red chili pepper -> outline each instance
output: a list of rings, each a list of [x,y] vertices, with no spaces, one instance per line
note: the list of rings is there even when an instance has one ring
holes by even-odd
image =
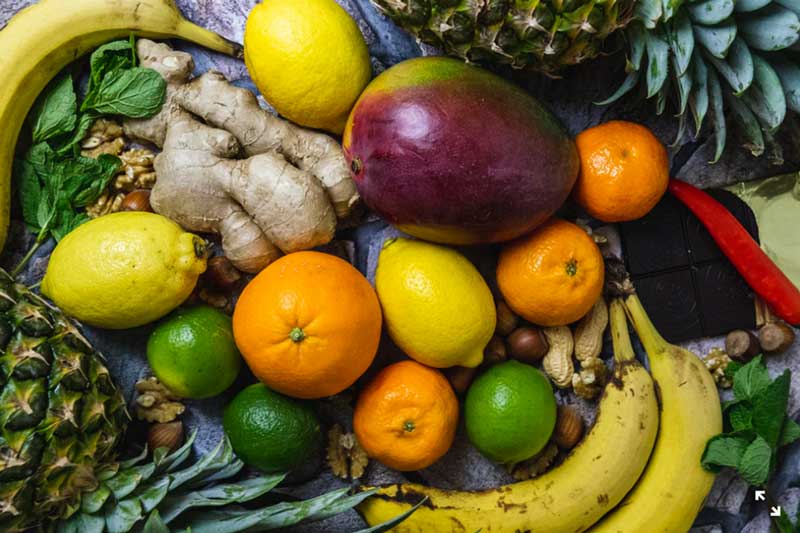
[[[679,180],[671,179],[669,185],[669,191],[688,207],[707,229],[723,252],[750,286],[772,309],[780,318],[793,325],[800,325],[800,291],[793,283],[767,255],[736,218],[720,203],[704,191]]]

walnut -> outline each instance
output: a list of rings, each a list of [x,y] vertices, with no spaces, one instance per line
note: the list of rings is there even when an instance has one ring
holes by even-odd
[[[136,398],[136,410],[137,418],[149,422],[153,422],[164,423],[173,421],[184,412],[185,406],[179,402],[180,398],[167,389],[164,385],[160,383],[156,377],[149,377],[136,383],[135,388],[138,394]]]
[[[705,356],[703,360],[706,367],[712,375],[718,386],[722,388],[730,388],[732,385],[732,380],[725,375],[726,370],[731,360],[730,358],[724,350],[715,347]]]
[[[553,464],[558,454],[558,446],[552,441],[546,445],[544,449],[530,459],[512,465],[508,465],[507,469],[512,476],[517,480],[521,481],[537,477],[547,471]]]
[[[156,174],[153,167],[155,157],[154,153],[145,149],[138,148],[127,150],[119,156],[122,163],[122,171],[116,178],[113,184],[113,188],[117,190],[128,192],[138,189],[152,189],[156,180]]]
[[[607,368],[601,359],[594,357],[590,357],[581,362],[581,370],[572,376],[572,383],[575,393],[580,397],[589,400],[593,399],[600,395],[606,382],[607,372]]]
[[[121,125],[114,121],[102,118],[95,121],[90,128],[81,145],[81,154],[87,157],[96,158],[102,154],[119,155],[126,143]]]
[[[369,461],[368,456],[358,442],[353,433],[345,433],[340,425],[336,424],[328,431],[328,438],[327,459],[334,475],[343,479],[358,479],[363,476]]]
[[[115,212],[120,211],[126,194],[122,192],[118,193],[114,193],[106,191],[93,203],[86,208],[86,212],[89,217],[94,218]]]

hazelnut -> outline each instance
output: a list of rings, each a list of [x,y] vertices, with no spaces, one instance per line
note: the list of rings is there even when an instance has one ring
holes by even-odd
[[[507,358],[507,351],[505,343],[502,338],[495,335],[490,340],[484,350],[484,364],[493,365],[505,361]]]
[[[154,212],[150,203],[150,190],[144,189],[137,189],[125,195],[120,206],[120,211],[135,211]]]
[[[584,422],[581,416],[572,406],[566,405],[559,405],[557,413],[557,419],[553,435],[553,439],[560,448],[567,450],[572,449],[579,441],[583,434],[584,426]]]
[[[445,369],[444,372],[451,385],[457,394],[463,394],[467,391],[473,380],[477,371],[477,368],[471,368],[456,366]]]
[[[759,329],[758,334],[760,344],[765,352],[778,354],[785,351],[792,345],[795,339],[795,332],[792,327],[783,322],[774,322],[766,324]]]
[[[503,337],[507,336],[513,332],[517,328],[519,321],[518,317],[503,300],[498,300],[496,306],[496,314],[497,318],[496,327],[496,334]]]
[[[725,350],[730,358],[744,363],[748,362],[761,352],[761,347],[758,338],[752,332],[744,330],[734,330],[727,334],[725,341]]]
[[[223,256],[217,256],[208,260],[207,267],[204,277],[209,283],[222,290],[229,290],[235,287],[242,277],[241,273],[237,270],[227,257]]]
[[[184,438],[184,431],[183,424],[180,420],[167,423],[157,423],[150,426],[147,436],[147,442],[150,449],[154,450],[158,448],[167,448],[171,453],[177,450],[183,442]]]
[[[549,345],[541,330],[533,327],[524,327],[514,330],[508,338],[509,352],[511,357],[525,363],[532,364],[541,360],[547,353],[549,349]]]

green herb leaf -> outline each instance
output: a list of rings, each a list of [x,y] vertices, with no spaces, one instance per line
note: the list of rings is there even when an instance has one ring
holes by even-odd
[[[737,361],[732,360],[728,364],[725,370],[725,377],[732,380],[734,377],[737,371],[741,369],[744,365]]]
[[[57,137],[51,140],[50,143],[54,148],[55,151],[59,156],[64,157],[71,155],[78,155],[80,151],[79,146],[91,126],[98,117],[95,113],[91,112],[79,114],[77,126],[74,131],[68,134]]]
[[[730,425],[733,431],[737,431],[753,429],[753,408],[746,402],[740,402],[733,406],[728,412],[728,414]]]
[[[724,435],[718,435],[709,440],[707,444],[701,459],[701,464],[704,469],[714,472],[718,472],[724,467],[738,468],[745,452],[750,444],[751,439],[739,436],[732,437]]]
[[[157,113],[161,108],[164,102],[166,94],[166,83],[159,73],[152,69],[137,67],[126,70],[116,70],[103,79],[93,99],[87,98],[84,102],[83,109],[90,109],[102,114],[120,115],[136,118],[147,118]]]
[[[96,98],[101,85],[105,77],[117,72],[129,69],[136,66],[132,53],[133,46],[130,40],[118,40],[106,44],[100,47],[93,52],[90,59],[90,72],[88,90],[81,107],[82,111],[88,110],[91,104]]]
[[[59,135],[67,134],[75,128],[77,117],[77,98],[74,90],[72,76],[65,75],[55,81],[43,95],[39,97],[31,116],[33,117],[32,126],[34,143],[39,143]]]
[[[782,447],[796,441],[796,440],[800,439],[800,424],[788,417],[786,417],[778,446]]]
[[[738,468],[739,473],[743,479],[753,486],[763,486],[769,477],[771,461],[773,452],[768,442],[760,436],[757,436],[747,447],[742,455]]]
[[[759,392],[767,387],[771,381],[769,374],[766,368],[762,363],[762,356],[759,355],[745,365],[735,374],[734,379],[733,391],[736,399],[741,400],[749,400],[754,398]]]
[[[38,218],[38,211],[41,200],[42,192],[41,184],[37,175],[32,165],[27,160],[15,160],[14,173],[17,181],[24,222],[38,232],[40,228]]]
[[[755,430],[769,445],[773,449],[777,448],[784,423],[786,408],[788,403],[791,373],[787,369],[783,374],[773,381],[755,396],[753,403],[752,423]]]

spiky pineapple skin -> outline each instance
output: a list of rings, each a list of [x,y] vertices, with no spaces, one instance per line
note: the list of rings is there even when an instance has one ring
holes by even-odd
[[[115,450],[130,419],[122,396],[114,383],[102,358],[72,323],[60,312],[0,269],[0,345],[3,349],[0,359],[0,531],[15,531],[37,526],[46,521],[69,516],[80,507],[81,494],[97,488],[102,470],[112,468]]]
[[[372,0],[376,7],[422,41],[438,48],[446,53],[474,63],[510,65],[515,68],[531,68],[554,76],[563,68],[594,57],[600,53],[607,38],[615,31],[625,26],[631,17],[634,0]]]

